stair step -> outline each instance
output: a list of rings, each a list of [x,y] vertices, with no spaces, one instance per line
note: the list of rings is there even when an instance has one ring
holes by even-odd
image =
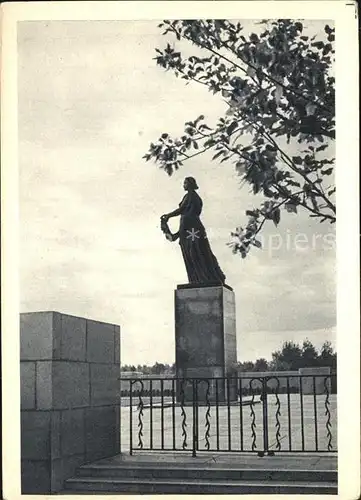
[[[170,478],[187,480],[188,479],[226,480],[231,481],[235,480],[282,481],[306,481],[311,483],[318,482],[337,482],[337,471],[333,470],[268,469],[240,468],[229,468],[213,466],[207,467],[188,468],[180,466],[168,466],[164,465],[150,466],[137,466],[129,464],[123,465],[110,465],[92,464],[80,467],[77,471],[77,477],[86,477],[101,478],[103,477],[125,479],[131,478],[148,479],[166,479]]]
[[[150,479],[108,478],[80,477],[67,480],[65,484],[65,489],[74,492],[84,491],[101,492],[118,492],[140,494],[172,494],[207,493],[211,494],[232,493],[253,494],[258,493],[267,494],[337,494],[337,484],[333,482],[316,482],[311,484],[308,482],[280,481],[233,481],[211,481],[196,479],[191,480],[163,479]]]

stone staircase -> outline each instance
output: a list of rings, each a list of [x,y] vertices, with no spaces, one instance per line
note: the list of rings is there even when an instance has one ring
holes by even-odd
[[[300,462],[294,468],[287,457],[282,457],[283,461],[288,464],[285,468],[279,467],[272,457],[263,459],[261,464],[258,460],[253,466],[254,457],[249,461],[243,459],[241,465],[234,460],[230,463],[224,462],[208,462],[172,463],[172,461],[159,463],[155,460],[142,462],[118,460],[113,458],[82,466],[77,470],[75,476],[65,481],[65,488],[62,494],[85,494],[89,493],[112,494],[246,494],[337,494],[337,470],[328,468],[322,470],[322,463],[317,467],[300,468]]]

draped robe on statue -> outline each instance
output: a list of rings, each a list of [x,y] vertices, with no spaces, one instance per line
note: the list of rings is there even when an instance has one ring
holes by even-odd
[[[224,284],[226,278],[219,266],[216,258],[212,252],[210,247],[205,228],[200,219],[203,203],[201,198],[195,191],[191,190],[184,197],[179,205],[179,209],[174,211],[172,215],[180,215],[180,221],[179,232],[174,236],[179,236],[179,242],[181,249],[188,276],[189,283],[218,284]]]

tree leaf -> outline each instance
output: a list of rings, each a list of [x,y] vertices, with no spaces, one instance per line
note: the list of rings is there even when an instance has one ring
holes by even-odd
[[[269,188],[270,187],[264,186],[263,191],[265,196],[271,198],[275,195],[274,194]]]
[[[221,150],[215,154],[212,159],[214,160],[221,156],[221,155],[225,153],[223,152],[225,151]]]
[[[227,98],[231,97],[232,93],[231,91],[224,89],[221,92],[223,97],[226,98]]]
[[[271,215],[272,217],[272,219],[276,227],[279,224],[280,220],[280,209],[278,208],[273,210]]]
[[[303,159],[299,156],[293,156],[292,159],[293,163],[295,163],[297,165],[302,165],[303,163]]]
[[[331,175],[333,172],[333,167],[329,168],[325,170],[323,170],[320,172],[324,175]]]
[[[287,179],[287,184],[291,186],[297,187],[301,187],[300,183],[291,179]]]
[[[253,217],[257,217],[258,216],[257,212],[256,212],[253,210],[246,210],[246,212],[245,212],[247,216]]]
[[[259,41],[258,35],[254,33],[252,33],[249,38],[250,38],[251,42],[256,43],[260,42]]]
[[[247,75],[251,78],[253,78],[256,74],[256,69],[250,66],[248,66],[247,73]]]
[[[291,203],[287,203],[286,202],[285,207],[288,213],[297,213],[297,206],[293,203],[289,202]]]
[[[237,121],[233,121],[227,128],[226,131],[228,135],[230,135],[235,131],[238,126],[238,122]]]
[[[241,175],[245,173],[246,171],[246,166],[245,164],[241,162],[237,162],[236,165],[236,169],[238,173],[239,174]]]
[[[315,47],[320,50],[324,48],[324,42],[320,41],[315,42],[311,43],[311,46]]]
[[[212,146],[216,144],[216,141],[212,138],[208,139],[206,142],[205,140],[204,147],[206,147],[207,148]]]

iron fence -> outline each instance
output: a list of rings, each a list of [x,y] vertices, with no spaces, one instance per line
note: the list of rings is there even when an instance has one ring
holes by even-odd
[[[337,452],[336,403],[336,394],[333,393],[335,374],[326,375],[260,376],[255,375],[250,377],[208,378],[143,378],[121,379],[122,423],[122,448],[127,447],[131,455],[135,451],[190,451],[194,457],[199,451],[222,452],[253,452],[261,456],[284,452],[316,452]]]

